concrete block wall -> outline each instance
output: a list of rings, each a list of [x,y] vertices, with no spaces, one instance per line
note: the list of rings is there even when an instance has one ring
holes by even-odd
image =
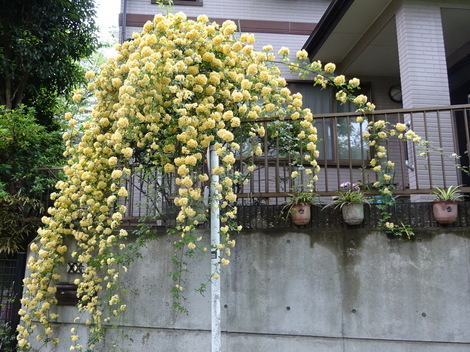
[[[470,350],[470,233],[464,229],[442,229],[421,231],[414,242],[387,238],[383,233],[352,228],[347,231],[327,230],[302,230],[254,232],[243,232],[235,236],[238,245],[232,250],[231,264],[222,271],[222,344],[224,352],[308,352],[390,352],[461,352]],[[210,260],[208,255],[198,255],[189,261],[191,274],[183,285],[187,300],[185,304],[190,314],[176,314],[171,307],[172,302],[169,290],[173,284],[166,275],[174,269],[171,263],[173,239],[163,236],[142,249],[142,257],[129,265],[129,270],[122,278],[121,287],[129,292],[126,298],[127,311],[115,328],[110,328],[103,342],[95,351],[112,351],[114,347],[119,352],[210,352],[210,291],[204,296],[193,291],[202,283],[208,283]],[[66,313],[60,320],[61,343],[56,351],[67,351],[69,343],[67,336],[74,316],[73,307],[60,307],[58,313]],[[207,242],[208,231],[201,231]]]

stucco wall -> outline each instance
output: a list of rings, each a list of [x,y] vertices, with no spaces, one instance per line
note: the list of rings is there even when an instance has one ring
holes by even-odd
[[[317,23],[320,19],[330,2],[329,0],[259,0],[255,1],[251,0],[203,0],[203,6],[181,6],[177,5],[173,6],[173,12],[183,12],[189,17],[197,17],[198,15],[205,14],[211,19],[216,18],[226,18],[231,19],[237,23],[241,20],[278,21],[313,23]],[[291,51],[291,58],[295,59],[295,53],[300,50],[307,39],[309,35],[271,33],[255,33],[256,39],[255,49],[259,50],[266,45],[272,45],[275,53],[283,46],[287,46]],[[151,4],[150,0],[127,0],[127,14],[143,14],[152,15],[164,12],[157,5]],[[287,79],[298,79],[298,75],[290,73],[287,68],[282,65],[280,66],[283,76]],[[142,27],[126,27],[125,39],[131,37],[133,32],[141,32]]]
[[[227,17],[241,19],[306,22],[318,22],[331,1],[329,0],[239,0],[235,1],[231,0],[203,0],[203,6],[185,6],[173,5],[174,12],[182,11],[189,16],[197,16],[201,14],[205,14],[210,17],[215,17],[222,18]],[[160,8],[149,0],[127,0],[128,13],[154,14],[160,12]]]
[[[304,230],[257,232],[245,232],[236,236],[237,245],[232,252],[231,264],[224,270],[222,277],[222,339],[223,351],[325,352],[412,351],[425,352],[468,351],[470,347],[470,233],[464,230],[452,229],[426,230],[418,233],[418,240],[411,242],[388,238],[382,234],[362,229],[352,229],[347,231]],[[95,351],[111,351],[114,343],[117,351],[130,352],[178,351],[205,352],[210,351],[210,290],[205,297],[193,290],[206,281],[210,268],[209,258],[205,255],[190,262],[191,275],[184,285],[188,300],[185,304],[189,311],[189,315],[177,314],[171,310],[170,281],[167,276],[171,269],[172,239],[163,236],[142,251],[143,257],[131,264],[122,284],[127,291],[127,311],[118,328],[110,329],[103,344]],[[61,307],[64,321],[71,321],[76,314],[73,307]],[[67,336],[71,326],[67,323],[63,325],[63,343],[57,351],[68,350]]]

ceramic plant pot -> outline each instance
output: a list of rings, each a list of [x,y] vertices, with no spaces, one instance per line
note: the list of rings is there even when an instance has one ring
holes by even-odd
[[[433,203],[433,214],[437,222],[441,224],[450,224],[456,221],[458,216],[458,206],[457,202],[453,201],[441,201]]]
[[[304,225],[309,223],[311,219],[311,213],[310,204],[308,205],[296,205],[292,206],[290,210],[291,218],[292,223],[296,225]]]
[[[362,203],[350,203],[348,204],[344,204],[341,209],[342,209],[342,215],[345,222],[349,225],[356,225],[361,224],[364,218],[364,204]]]

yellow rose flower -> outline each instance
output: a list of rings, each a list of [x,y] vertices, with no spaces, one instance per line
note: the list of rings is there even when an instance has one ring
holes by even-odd
[[[95,77],[95,72],[93,71],[87,71],[85,75],[86,80],[87,79],[91,79]]]
[[[128,195],[128,193],[126,189],[127,188],[121,187],[118,192],[118,196],[121,197],[127,197]]]
[[[279,55],[281,55],[285,56],[289,55],[290,51],[287,47],[281,47],[278,52]]]
[[[308,58],[308,54],[306,50],[302,49],[302,50],[297,52],[296,55],[297,59],[302,60],[306,59]]]
[[[200,15],[197,17],[197,21],[200,22],[206,23],[210,21],[209,20],[207,16],[205,15]]]
[[[230,202],[235,202],[237,200],[237,196],[232,192],[228,193],[225,197],[225,199],[229,201]]]
[[[132,157],[133,153],[133,149],[128,147],[129,148],[123,148],[121,151],[123,155],[127,158],[128,158]]]
[[[333,81],[335,85],[341,86],[341,85],[345,84],[345,76],[343,75],[338,75],[340,76],[336,76]]]
[[[111,174],[111,178],[120,178],[122,175],[122,171],[120,170],[114,170]]]
[[[204,182],[208,180],[209,178],[210,177],[206,174],[202,174],[200,175],[199,176],[199,180],[202,182]]]
[[[378,132],[377,136],[382,139],[386,138],[387,136],[386,132],[382,131]]]
[[[365,104],[367,101],[367,96],[360,94],[362,95],[359,95],[353,99],[353,102],[356,104]]]
[[[190,187],[193,185],[193,182],[190,177],[187,176],[185,177],[181,180],[181,184],[189,188]]]
[[[174,172],[175,168],[175,166],[169,163],[165,164],[164,168],[164,172],[166,173],[170,173]]]
[[[360,80],[357,78],[352,78],[354,79],[350,79],[348,83],[350,83],[348,84],[354,87],[356,87],[360,85]]]
[[[212,169],[212,173],[216,175],[220,175],[224,173],[225,169],[221,166],[218,166]]]
[[[333,73],[335,71],[336,67],[336,65],[332,63],[329,63],[325,65],[324,69],[326,72]]]

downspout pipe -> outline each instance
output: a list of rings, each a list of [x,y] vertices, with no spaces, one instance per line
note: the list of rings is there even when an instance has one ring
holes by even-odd
[[[126,39],[126,35],[127,27],[126,28],[127,20],[127,0],[122,0],[122,12],[120,18],[121,16],[121,24],[120,41],[121,45]]]

